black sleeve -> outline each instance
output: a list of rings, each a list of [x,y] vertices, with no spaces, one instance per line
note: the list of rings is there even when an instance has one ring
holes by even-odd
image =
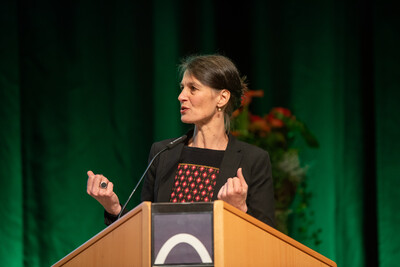
[[[115,215],[108,213],[105,209],[104,211],[104,223],[108,226],[110,225],[117,220],[118,216],[119,215]],[[121,217],[127,213],[128,211],[125,209],[121,216]]]
[[[104,211],[104,222],[107,226],[111,224],[116,221],[118,217],[117,215],[113,215],[109,213],[105,210]]]
[[[155,192],[154,192],[156,173],[156,167],[158,164],[158,159],[156,159],[150,167],[146,176],[144,179],[141,194],[141,201],[148,201],[155,202]],[[150,151],[148,161],[149,164],[150,162],[156,153],[156,144],[153,144]]]
[[[248,209],[247,213],[273,227],[275,227],[275,213],[274,192],[272,174],[270,160],[268,153],[265,151],[263,151],[251,160],[254,162],[251,164],[250,177],[248,187],[248,192],[247,203]]]

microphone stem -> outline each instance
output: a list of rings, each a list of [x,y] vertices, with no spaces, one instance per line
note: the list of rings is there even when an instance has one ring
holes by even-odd
[[[167,150],[172,148],[178,144],[185,141],[187,139],[187,135],[184,135],[172,141],[167,145],[160,151],[154,156],[148,165],[146,169],[133,190],[130,195],[128,199],[123,206],[119,214],[118,213],[117,221],[121,217],[126,207],[133,195],[137,189],[139,185],[147,173],[149,169],[152,165],[153,161],[163,152]]]
[[[167,147],[165,147],[165,148],[158,152],[153,158],[147,167],[140,179],[131,193],[128,199],[125,203],[120,212],[117,218],[117,221],[121,216],[122,214],[130,200],[137,189],[139,185],[147,173],[149,168],[150,168],[153,162],[158,156],[160,154],[169,148]]]

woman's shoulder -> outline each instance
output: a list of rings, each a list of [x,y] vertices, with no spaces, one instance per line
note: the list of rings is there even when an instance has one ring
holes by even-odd
[[[233,145],[236,149],[241,151],[242,153],[251,155],[255,156],[268,155],[268,152],[265,150],[259,147],[254,145],[240,140],[233,136],[231,137],[233,140]]]
[[[230,151],[235,151],[241,155],[242,162],[242,166],[247,167],[252,166],[251,169],[254,167],[257,171],[261,169],[262,168],[269,168],[270,164],[270,158],[269,153],[265,150],[259,147],[237,139],[235,138],[234,142],[232,142],[232,150]]]

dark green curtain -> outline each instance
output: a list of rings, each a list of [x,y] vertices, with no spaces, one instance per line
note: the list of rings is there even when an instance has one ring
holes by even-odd
[[[323,229],[319,237],[323,242],[318,246],[295,231],[300,220],[294,216],[291,236],[337,262],[338,266],[395,266],[400,260],[400,236],[397,232],[400,218],[397,208],[400,194],[399,163],[400,109],[400,60],[399,9],[395,1],[261,1],[251,1],[235,4],[231,1],[73,1],[61,2],[45,0],[35,1],[2,1],[0,9],[0,179],[2,186],[0,213],[0,266],[44,266],[52,264],[104,228],[101,206],[86,194],[86,170],[105,174],[114,182],[116,191],[123,203],[146,166],[149,149],[153,141],[179,136],[190,127],[180,123],[177,98],[180,78],[177,71],[180,57],[195,53],[222,53],[234,60],[243,74],[247,75],[251,89],[264,89],[265,97],[254,101],[252,111],[259,114],[267,113],[273,106],[289,107],[315,133],[321,145],[319,149],[301,149],[302,163],[309,165],[308,186],[313,195],[309,209],[314,221],[309,230]],[[140,194],[135,194],[131,207],[138,205]]]

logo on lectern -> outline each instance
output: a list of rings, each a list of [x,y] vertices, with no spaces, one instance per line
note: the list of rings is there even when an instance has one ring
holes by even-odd
[[[177,264],[181,265],[188,264],[195,264],[208,266],[213,263],[213,258],[212,213],[200,213],[162,214],[153,214],[153,220],[152,253],[153,265],[170,265]]]
[[[194,236],[189,234],[177,234],[167,240],[161,248],[155,260],[154,264],[164,264],[167,257],[171,250],[177,245],[181,243],[185,243],[191,246],[192,246],[192,248],[196,250],[201,259],[202,263],[212,263],[212,260],[206,248],[200,240]]]

